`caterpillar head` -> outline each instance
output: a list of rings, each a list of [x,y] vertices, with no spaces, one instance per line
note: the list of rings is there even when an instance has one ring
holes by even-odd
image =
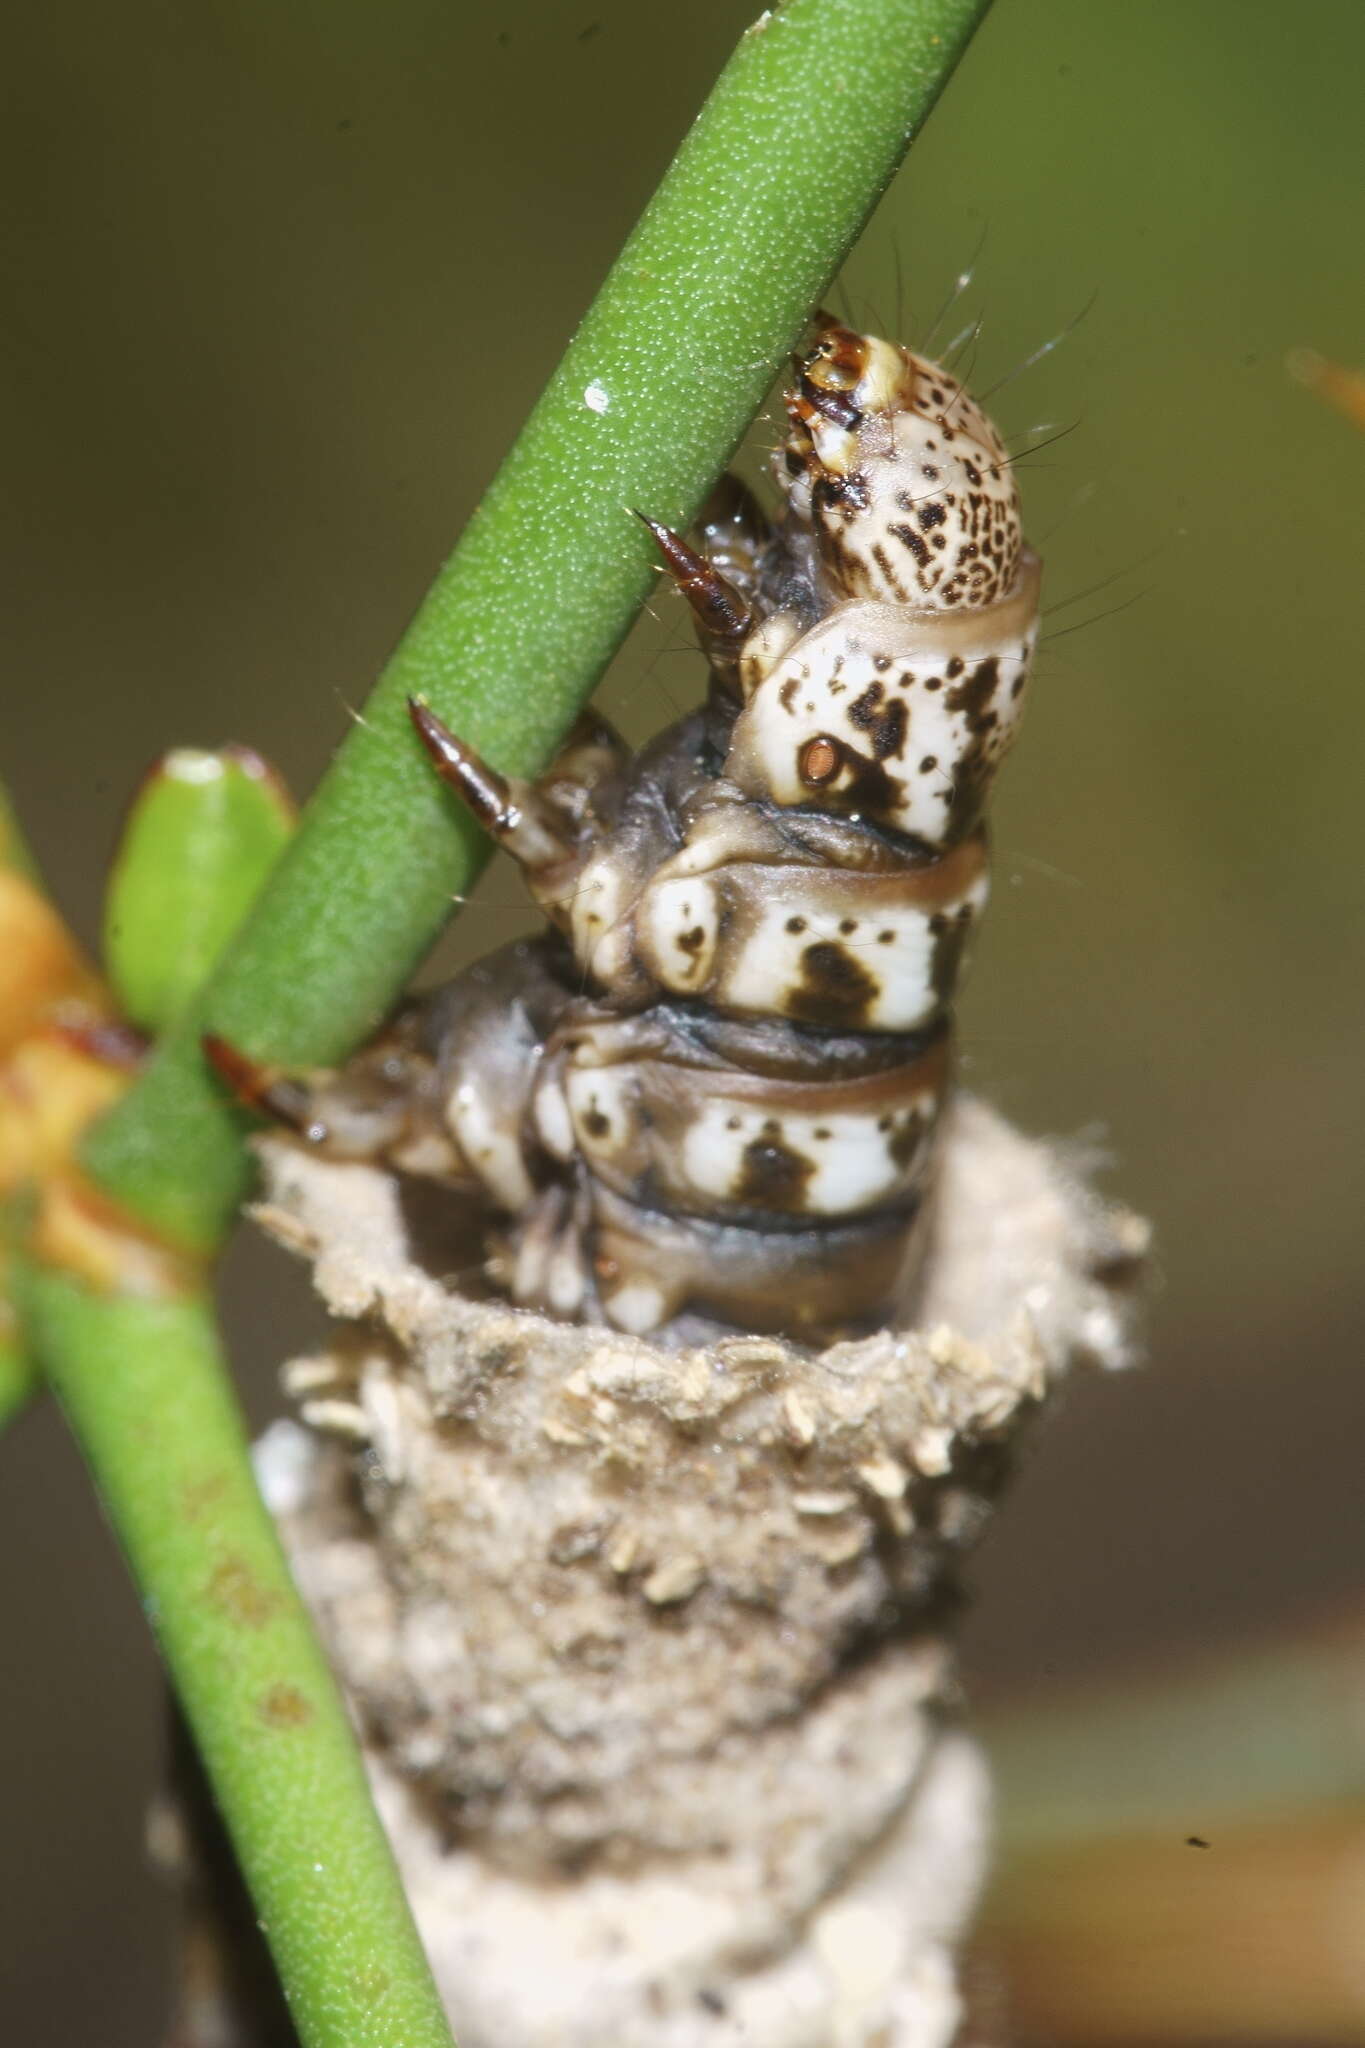
[[[794,518],[811,529],[827,577],[839,594],[938,611],[976,609],[994,604],[1014,587],[1023,542],[1018,497],[1009,455],[993,423],[951,374],[907,349],[827,321],[799,365],[797,382],[786,398],[790,426],[778,470]]]

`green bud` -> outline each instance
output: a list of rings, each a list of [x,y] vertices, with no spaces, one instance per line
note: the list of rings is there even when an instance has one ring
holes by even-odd
[[[215,752],[179,748],[169,752],[151,769],[132,805],[113,864],[106,897],[103,934],[106,971],[124,1011],[135,1024],[157,1034],[172,1024],[213,968],[295,828],[295,808],[281,781],[259,755],[231,744]]]

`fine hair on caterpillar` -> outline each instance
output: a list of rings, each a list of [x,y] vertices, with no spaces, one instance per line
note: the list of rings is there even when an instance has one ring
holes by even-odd
[[[951,1068],[952,1006],[966,946],[988,892],[985,810],[995,774],[1016,734],[1038,625],[1040,562],[1023,538],[1013,461],[993,423],[950,370],[823,315],[786,396],[787,432],[774,464],[781,505],[772,518],[733,476],[721,479],[689,540],[640,513],[691,615],[710,671],[705,700],[632,755],[606,721],[588,712],[535,783],[500,776],[419,701],[411,717],[441,777],[520,866],[548,931],[502,948],[402,1011],[381,1038],[337,1071],[290,1077],[256,1067],[217,1040],[209,1051],[238,1092],[333,1156],[374,1159],[482,1202],[491,1278],[515,1303],[635,1332],[681,1334],[701,1322],[822,1339],[904,1316],[912,1299]]]

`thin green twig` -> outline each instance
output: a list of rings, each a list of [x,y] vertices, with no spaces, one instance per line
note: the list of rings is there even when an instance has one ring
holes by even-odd
[[[24,1296],[30,1329],[99,1484],[223,1810],[303,2042],[347,2048],[451,2048],[449,2031],[368,1792],[346,1713],[253,1482],[240,1415],[233,1400],[207,1300],[154,1302],[96,1296],[62,1275],[32,1274]]]

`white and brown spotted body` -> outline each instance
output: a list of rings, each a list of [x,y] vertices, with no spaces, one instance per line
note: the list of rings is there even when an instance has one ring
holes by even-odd
[[[773,527],[729,479],[703,521],[699,551],[655,527],[666,563],[696,611],[713,678],[707,703],[632,759],[607,727],[587,719],[539,784],[505,783],[419,706],[413,715],[442,772],[519,860],[553,930],[471,968],[355,1063],[296,1097],[291,1119],[317,1141],[480,1191],[498,1217],[495,1269],[515,1301],[643,1332],[693,1314],[744,1327],[817,1334],[872,1324],[903,1305],[917,1258],[916,1220],[933,1166],[935,1129],[950,1082],[951,1005],[966,940],[988,894],[985,801],[1017,726],[1037,627],[1039,562],[1022,540],[1013,472],[996,430],[953,377],[900,347],[827,324],[801,363],[777,474],[787,502]]]

